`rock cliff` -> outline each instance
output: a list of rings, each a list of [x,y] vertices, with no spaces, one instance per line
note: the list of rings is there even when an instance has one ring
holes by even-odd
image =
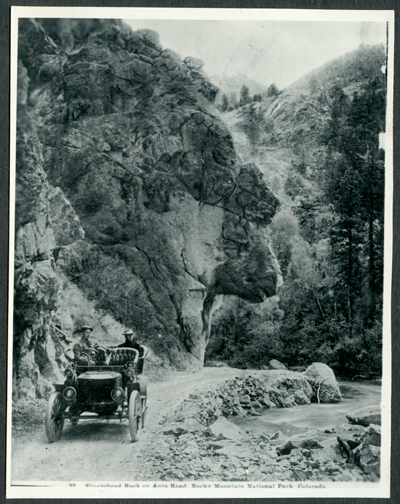
[[[149,30],[133,32],[117,20],[21,19],[19,27],[19,66],[16,194],[15,371],[19,380],[23,378],[23,361],[29,355],[29,370],[49,378],[56,376],[62,360],[56,348],[60,334],[71,338],[84,316],[96,325],[100,317],[110,313],[120,324],[134,328],[156,353],[167,355],[172,363],[182,365],[202,365],[213,307],[218,296],[226,294],[239,296],[252,302],[259,302],[276,293],[280,280],[279,266],[271,249],[268,226],[278,206],[278,201],[265,184],[261,173],[255,164],[239,164],[231,137],[212,106],[217,90],[201,73],[202,62],[190,57],[184,59],[162,47],[157,34]],[[63,294],[73,284],[92,305],[91,313],[66,313],[71,307],[63,301]]]

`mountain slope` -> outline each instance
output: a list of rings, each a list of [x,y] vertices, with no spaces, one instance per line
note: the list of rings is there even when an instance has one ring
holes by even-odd
[[[314,92],[316,87],[321,89],[337,84],[346,89],[353,84],[364,81],[378,75],[386,64],[385,48],[381,45],[371,46],[366,46],[362,45],[356,50],[345,54],[321,66],[299,79],[288,87],[287,90],[295,91]]]
[[[263,95],[263,101],[256,104],[250,104],[226,115],[230,127],[242,123],[258,121],[260,137],[257,142],[270,148],[275,146],[284,147],[290,146],[314,147],[320,143],[322,135],[331,117],[333,100],[339,89],[351,97],[357,92],[362,92],[362,86],[367,80],[382,79],[383,75],[382,69],[385,65],[385,54],[383,46],[361,46],[359,49],[325,64],[297,81],[276,96],[270,97]]]

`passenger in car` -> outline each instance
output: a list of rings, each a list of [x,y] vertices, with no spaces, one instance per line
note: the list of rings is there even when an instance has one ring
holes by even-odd
[[[138,350],[139,356],[137,366],[137,374],[141,374],[143,370],[144,360],[145,347],[139,344],[137,340],[137,336],[131,329],[127,329],[123,334],[125,337],[125,342],[117,346],[117,348],[132,348]]]

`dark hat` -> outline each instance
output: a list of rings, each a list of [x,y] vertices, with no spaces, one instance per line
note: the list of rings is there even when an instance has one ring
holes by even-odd
[[[129,335],[133,335],[134,333],[132,329],[129,329],[125,330],[123,334],[126,336]]]
[[[88,325],[83,325],[81,328],[81,330],[82,332],[89,329],[89,330],[93,331],[93,327],[92,327]]]

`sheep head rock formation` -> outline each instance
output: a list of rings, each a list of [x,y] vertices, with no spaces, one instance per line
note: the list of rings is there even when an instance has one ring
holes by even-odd
[[[20,94],[18,148],[23,158],[17,167],[17,212],[16,233],[20,264],[30,263],[42,250],[27,251],[38,235],[37,225],[43,226],[41,238],[47,263],[40,261],[48,299],[48,304],[41,304],[37,295],[16,289],[17,341],[21,340],[21,328],[34,327],[24,312],[29,300],[39,313],[52,315],[55,306],[61,307],[56,286],[60,273],[72,281],[91,299],[125,325],[134,328],[156,353],[166,352],[174,363],[182,353],[189,357],[190,365],[203,363],[213,305],[219,295],[235,295],[257,303],[275,294],[280,280],[279,267],[270,246],[268,225],[277,209],[278,201],[267,187],[258,168],[251,164],[241,165],[237,160],[231,136],[219,118],[213,104],[217,90],[201,72],[202,62],[190,57],[184,59],[160,45],[157,33],[147,30],[133,31],[117,20],[24,20],[19,25],[19,60]]]

